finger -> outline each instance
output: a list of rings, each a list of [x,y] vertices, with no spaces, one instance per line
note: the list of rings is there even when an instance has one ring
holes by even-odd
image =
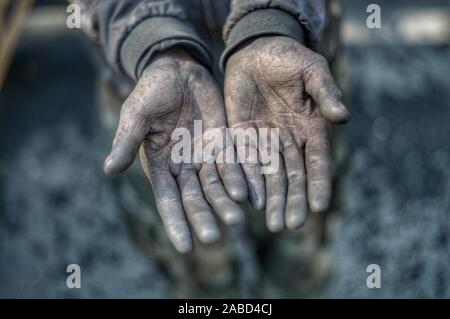
[[[222,180],[226,190],[230,198],[237,202],[242,202],[247,198],[248,194],[247,189],[247,185],[242,171],[240,165],[236,161],[236,155],[234,149],[234,145],[231,139],[226,139],[226,146],[225,151],[219,153],[217,157],[216,162],[217,169]],[[231,156],[233,158],[227,158]]]
[[[214,218],[211,210],[204,197],[195,169],[192,167],[183,166],[177,178],[178,185],[181,191],[181,195],[183,204],[187,217],[199,239],[206,244],[216,242],[220,236],[219,228]]]
[[[305,152],[307,179],[308,203],[312,212],[320,212],[324,211],[328,208],[331,196],[331,153],[330,144],[329,129],[318,127],[315,131],[310,134],[311,138],[306,141]]]
[[[285,219],[284,213],[285,209],[286,201],[286,192],[287,188],[286,179],[286,174],[284,166],[279,153],[274,156],[278,156],[278,169],[271,173],[265,175],[266,187],[266,221],[268,229],[273,232],[279,232],[283,230],[285,225],[284,219]]]
[[[258,152],[255,146],[248,146],[243,145],[238,141],[236,147],[238,153],[238,157],[242,168],[248,189],[248,196],[251,204],[254,209],[259,210],[264,209],[265,205],[265,200],[266,196],[265,191],[265,182],[263,174],[261,172],[261,165],[258,158]]]
[[[184,212],[180,196],[176,182],[172,175],[167,168],[163,168],[157,165],[153,162],[149,163],[148,158],[142,150],[140,154],[142,165],[146,174],[150,181],[154,194],[158,211],[162,219],[165,230],[169,238],[177,250],[182,253],[186,253],[192,250],[193,245],[191,235]]]
[[[247,198],[248,194],[247,189],[247,185],[242,171],[238,163],[216,163],[219,173],[225,187],[227,193],[231,199],[237,202],[242,202]]]
[[[122,107],[118,128],[113,143],[112,149],[110,154],[105,161],[104,166],[104,172],[109,175],[117,174],[127,169],[132,163],[147,132],[147,128],[145,124],[145,118],[136,114],[137,104],[141,103],[131,94]]]
[[[215,164],[204,164],[200,170],[199,175],[203,190],[208,201],[224,222],[228,225],[235,225],[243,221],[244,216],[242,211],[238,204],[237,204],[229,198],[221,182],[219,175],[216,170]]]
[[[212,137],[206,132],[203,136],[205,140],[213,140],[218,136],[213,132],[218,132],[218,128],[224,128],[226,125],[226,118],[225,109],[222,96],[213,79],[207,72],[199,81],[191,82],[191,89],[203,118],[204,118],[204,127],[207,132],[212,128]],[[226,138],[220,140],[227,142],[223,148],[223,143],[216,145],[218,153],[216,157],[217,168],[226,190],[230,198],[238,202],[245,200],[247,197],[247,185],[240,167],[234,159],[234,144],[228,132],[223,129],[220,136]],[[232,158],[227,158],[231,155]]]
[[[233,140],[226,129],[208,129],[203,136],[203,143],[208,145],[203,154],[203,162],[206,163],[211,164],[215,163],[220,176],[227,192],[230,198],[237,202],[241,202],[247,198],[247,185],[243,174],[239,164],[237,163]]]
[[[247,184],[248,188],[248,196],[251,204],[254,209],[259,210],[263,210],[265,206],[265,183],[263,175],[261,173],[261,166],[258,164],[248,164],[244,163],[241,164]]]
[[[350,113],[341,101],[341,92],[335,83],[327,62],[322,56],[321,58],[317,63],[317,67],[306,71],[304,76],[306,92],[311,95],[318,106],[320,113],[328,120],[334,123],[345,123],[351,118]]]
[[[258,106],[263,106],[254,99],[258,96],[258,91],[253,79],[237,68],[227,68],[226,71],[224,87],[224,97],[228,123],[232,125],[238,159],[244,174],[248,190],[248,197],[253,208],[261,211],[265,205],[265,184],[264,177],[261,173],[261,166],[258,160],[257,147],[257,136],[256,126],[249,125],[241,126],[241,124],[246,122],[252,118],[252,114]],[[249,138],[250,142],[246,143],[245,138],[247,131],[251,136],[251,131],[255,132],[255,136]],[[246,154],[251,154],[250,159]]]
[[[284,161],[288,183],[287,201],[285,213],[286,224],[289,229],[296,229],[304,225],[306,220],[308,211],[307,207],[306,186],[306,177],[303,153],[292,138],[290,138],[283,141],[283,153]]]

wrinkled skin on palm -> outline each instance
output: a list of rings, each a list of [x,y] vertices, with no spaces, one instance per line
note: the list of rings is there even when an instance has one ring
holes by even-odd
[[[223,130],[227,126],[223,98],[208,70],[199,64],[188,55],[179,49],[173,49],[157,55],[144,72],[133,91],[122,106],[118,128],[113,144],[111,153],[105,161],[104,169],[107,174],[117,174],[127,169],[133,161],[138,151],[144,171],[152,186],[158,210],[168,236],[178,251],[187,252],[192,249],[193,243],[189,223],[201,242],[208,243],[216,241],[220,236],[219,228],[212,211],[212,207],[227,225],[237,224],[242,220],[243,214],[237,202],[244,200],[247,196],[247,188],[243,174],[238,163],[174,163],[171,153],[176,141],[172,139],[172,132],[177,128],[185,128],[193,133],[194,120],[201,120],[204,131],[210,128],[218,128]],[[221,155],[219,150],[216,155]]]
[[[329,122],[343,123],[350,119],[350,114],[341,102],[341,93],[335,84],[326,61],[323,57],[308,49],[295,40],[286,37],[270,36],[255,39],[246,44],[229,58],[226,66],[225,79],[225,104],[229,127],[252,127],[258,130],[262,128],[278,128],[280,139],[279,155],[280,163],[279,168],[275,173],[262,175],[260,163],[243,163],[242,165],[248,185],[249,199],[254,208],[262,210],[265,206],[267,226],[272,232],[282,231],[286,226],[290,229],[295,229],[303,225],[307,217],[308,207],[314,212],[321,212],[327,209],[331,196],[331,172],[330,131]],[[247,144],[243,147],[250,148],[259,146]]]
[[[118,174],[130,166],[139,150],[142,166],[153,188],[158,210],[170,239],[179,252],[189,252],[193,246],[191,227],[202,242],[209,243],[216,241],[220,236],[219,228],[212,212],[213,208],[227,225],[239,223],[243,218],[243,213],[237,203],[248,197],[254,208],[260,210],[265,208],[268,228],[275,233],[286,228],[295,229],[303,225],[306,220],[308,209],[317,213],[327,209],[331,196],[331,163],[329,122],[344,123],[351,117],[341,101],[341,93],[335,84],[325,59],[294,40],[286,37],[263,37],[248,42],[230,57],[227,63],[225,75],[225,107],[221,94],[209,72],[180,49],[173,49],[157,55],[146,69],[135,88],[122,107],[119,124],[111,153],[106,160],[104,169],[107,174]],[[263,175],[260,163],[240,157],[241,166],[236,161],[223,163],[216,160],[229,151],[227,143],[214,153],[216,161],[193,164],[189,162],[174,163],[171,153],[176,141],[171,138],[175,128],[185,128],[193,132],[194,120],[202,120],[203,132],[211,128],[218,128],[224,131],[227,126],[235,128],[279,129],[279,148],[270,150],[278,159],[278,170]],[[244,148],[243,156],[250,154],[249,149],[254,148],[261,154],[260,143],[235,144],[238,149]]]

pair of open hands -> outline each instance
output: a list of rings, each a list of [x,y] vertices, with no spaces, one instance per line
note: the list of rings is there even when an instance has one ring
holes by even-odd
[[[242,202],[248,197],[253,207],[258,210],[266,209],[267,228],[276,233],[286,228],[295,229],[304,224],[309,209],[314,212],[324,211],[328,207],[331,195],[331,163],[329,122],[344,123],[350,118],[348,111],[340,101],[341,95],[333,79],[325,59],[294,40],[286,37],[271,36],[258,38],[248,43],[230,57],[227,63],[225,77],[224,99],[209,71],[180,49],[174,49],[158,54],[146,69],[132,92],[122,107],[119,124],[110,155],[106,159],[104,169],[107,174],[118,174],[130,166],[139,150],[143,169],[152,186],[158,209],[168,236],[178,251],[187,252],[194,247],[189,223],[200,241],[210,244],[220,238],[220,231],[213,213],[214,209],[226,225],[235,225],[245,218],[238,202]],[[193,131],[194,120],[202,120],[203,129],[233,127],[252,128],[278,128],[280,141],[279,154],[279,168],[274,174],[262,174],[260,163],[223,163],[219,161],[199,164],[182,163],[177,165],[170,157],[174,141],[170,138],[174,129],[183,127]],[[248,148],[259,146],[246,144]]]

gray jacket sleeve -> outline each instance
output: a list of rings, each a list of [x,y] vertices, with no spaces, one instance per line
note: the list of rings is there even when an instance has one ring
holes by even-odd
[[[82,15],[82,29],[100,45],[109,64],[130,77],[137,80],[152,57],[156,52],[161,51],[173,46],[182,46],[195,56],[199,62],[210,68],[211,56],[208,48],[198,36],[186,19],[186,15],[181,5],[175,0],[72,0],[72,2],[80,6]]]
[[[248,39],[264,35],[279,35],[291,37],[305,44],[309,47],[315,50],[319,49],[321,39],[327,22],[327,0],[232,0],[231,3],[230,13],[224,26],[223,35],[226,47],[221,59],[221,68],[224,68],[227,59],[239,45]]]

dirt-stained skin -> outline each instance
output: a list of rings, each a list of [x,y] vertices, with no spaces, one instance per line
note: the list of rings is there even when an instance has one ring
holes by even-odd
[[[304,224],[309,207],[312,212],[321,212],[327,209],[331,195],[331,164],[329,122],[343,123],[349,120],[350,114],[341,102],[341,93],[335,84],[325,58],[310,50],[291,38],[276,36],[258,38],[249,42],[230,57],[227,63],[225,77],[225,104],[229,127],[280,128],[280,169],[274,174],[261,176],[259,164],[242,164],[248,183],[250,201],[256,209],[266,208],[267,227],[272,231],[277,232],[285,228],[295,229]]]
[[[121,173],[131,165],[139,149],[142,166],[153,188],[158,210],[170,239],[179,252],[189,252],[192,248],[192,236],[188,224],[188,220],[200,240],[205,243],[215,242],[220,236],[219,228],[213,215],[211,207],[216,211],[226,224],[231,225],[238,223],[243,219],[243,213],[237,202],[244,200],[247,196],[247,188],[243,174],[238,163],[193,165],[188,163],[176,164],[172,161],[171,152],[174,142],[170,139],[174,128],[186,128],[193,132],[194,120],[202,120],[203,130],[210,128],[225,128],[227,124],[222,95],[208,70],[178,48],[157,55],[146,69],[135,88],[122,107],[119,124],[111,152],[105,162],[104,169],[107,174]]]
[[[225,70],[225,100],[209,71],[181,49],[170,49],[154,57],[121,109],[120,120],[111,153],[105,161],[104,169],[107,174],[118,174],[130,166],[139,150],[142,166],[153,188],[158,208],[168,236],[178,251],[189,252],[193,247],[190,225],[200,240],[205,243],[212,243],[220,237],[220,231],[212,211],[216,211],[226,224],[233,225],[243,220],[243,213],[237,203],[248,198],[255,209],[266,209],[267,225],[271,231],[277,232],[286,228],[295,229],[304,224],[309,209],[318,213],[328,207],[331,194],[331,166],[329,122],[344,123],[351,117],[340,99],[341,94],[334,82],[325,59],[294,40],[286,37],[262,37],[249,42],[230,57]],[[175,128],[188,128],[192,133],[195,120],[202,120],[203,129],[232,127],[279,128],[281,146],[279,150],[280,167],[274,174],[262,175],[259,163],[175,164],[171,158],[171,151],[174,144],[171,135]],[[246,144],[245,148],[258,146]]]

